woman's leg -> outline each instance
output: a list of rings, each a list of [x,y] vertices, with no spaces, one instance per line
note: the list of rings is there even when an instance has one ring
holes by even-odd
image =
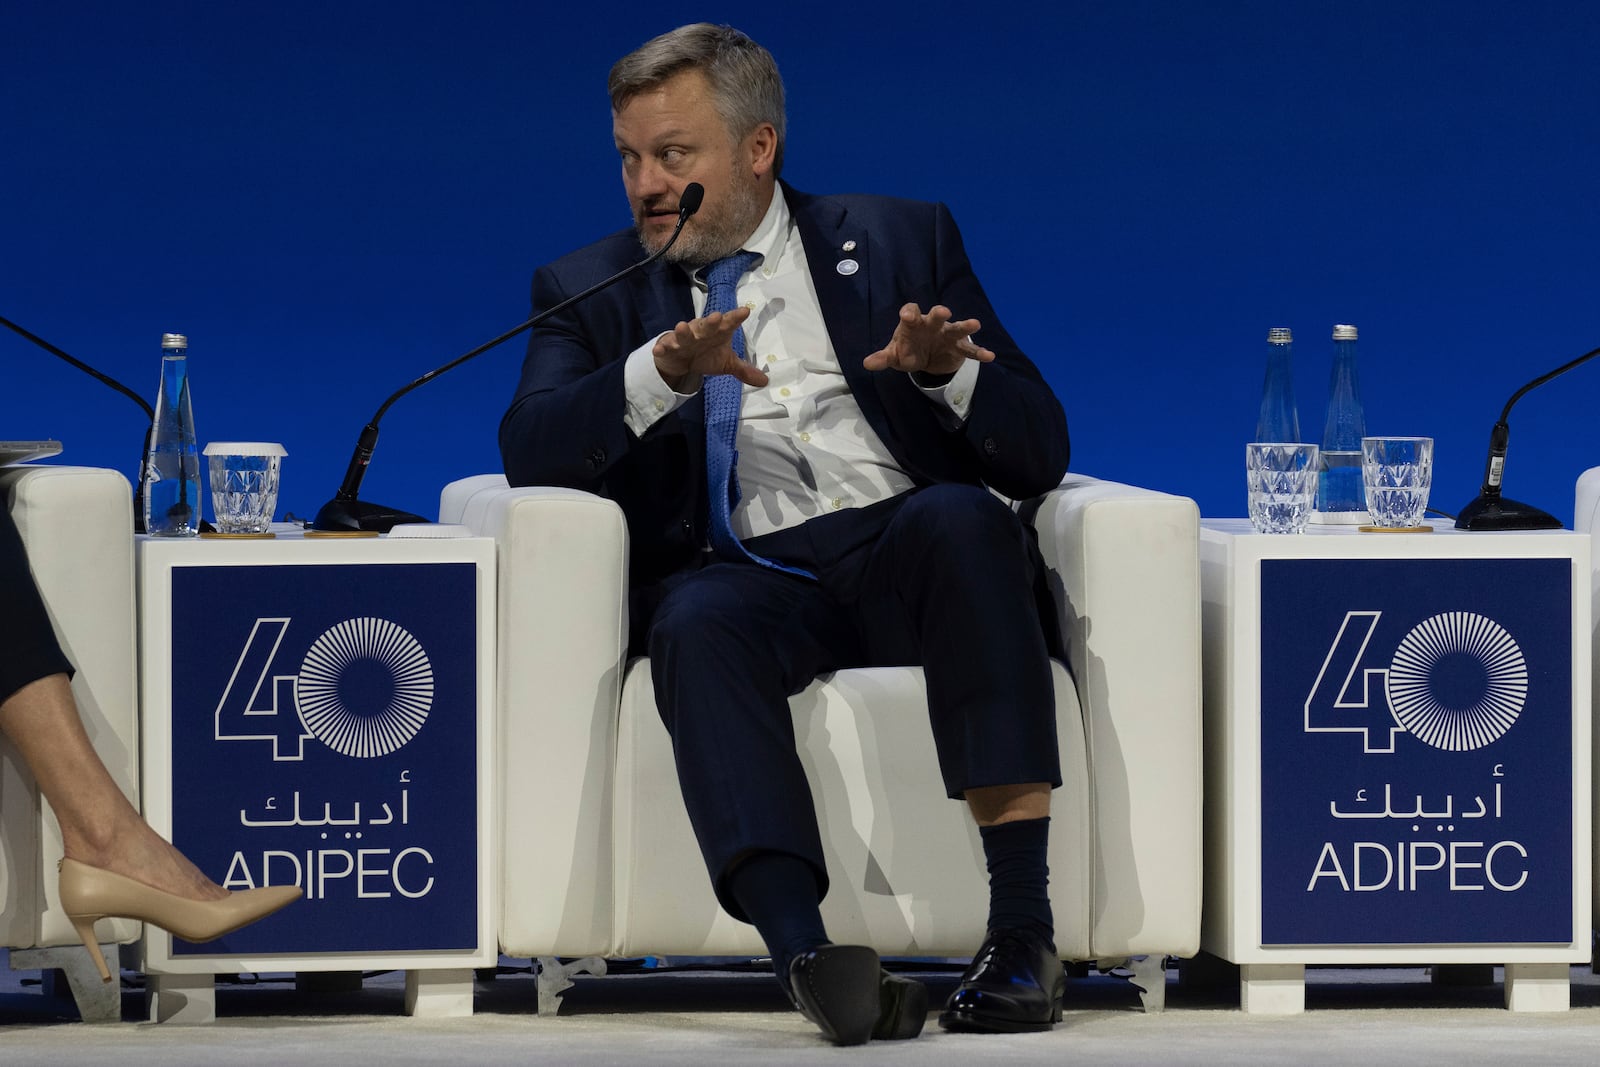
[[[66,674],[57,673],[28,683],[0,703],[0,731],[14,744],[56,816],[62,832],[65,856],[91,866],[106,869],[147,885],[193,900],[221,899],[229,895],[147,825],[116,784],[95,751],[82,725]]]

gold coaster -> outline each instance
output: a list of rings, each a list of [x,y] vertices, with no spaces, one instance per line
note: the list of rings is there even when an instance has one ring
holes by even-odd
[[[271,531],[256,533],[229,533],[217,531],[202,532],[198,535],[204,539],[237,540],[274,539],[276,535]]]
[[[304,537],[308,539],[372,538],[380,537],[378,531],[366,531],[342,530],[326,531],[307,529],[304,533]]]
[[[1413,527],[1390,527],[1363,525],[1359,527],[1360,532],[1407,534],[1430,534],[1434,532],[1432,526],[1425,524]]]

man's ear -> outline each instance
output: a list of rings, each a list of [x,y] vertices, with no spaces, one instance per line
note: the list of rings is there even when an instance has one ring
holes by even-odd
[[[771,123],[762,123],[745,138],[745,145],[750,155],[750,162],[752,173],[759,177],[768,175],[772,171],[776,155],[777,143],[777,132]]]

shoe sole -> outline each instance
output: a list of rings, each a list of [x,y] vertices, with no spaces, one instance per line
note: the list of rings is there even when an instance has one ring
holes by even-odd
[[[865,946],[835,945],[816,949],[813,963],[805,975],[805,980],[793,988],[804,1015],[817,1025],[827,1039],[839,1045],[863,1044],[871,1037],[880,1013],[880,962],[875,951]]]
[[[919,981],[896,980],[882,982],[880,989],[880,1011],[871,1037],[877,1040],[905,1040],[917,1037],[924,1028],[928,1014],[928,988]]]

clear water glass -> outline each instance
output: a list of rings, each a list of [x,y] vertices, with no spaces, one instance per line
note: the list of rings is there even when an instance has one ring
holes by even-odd
[[[1433,439],[1425,437],[1363,437],[1362,442],[1362,466],[1365,496],[1373,525],[1386,528],[1413,528],[1422,524],[1430,493],[1433,462]]]
[[[1257,442],[1246,445],[1247,493],[1248,514],[1255,529],[1264,534],[1293,534],[1303,532],[1311,510],[1317,487],[1318,447],[1314,444]]]
[[[210,443],[205,450],[209,466],[209,482],[217,530],[225,534],[262,534],[268,532],[275,509],[279,488],[281,459],[286,454],[281,445],[257,442]]]

